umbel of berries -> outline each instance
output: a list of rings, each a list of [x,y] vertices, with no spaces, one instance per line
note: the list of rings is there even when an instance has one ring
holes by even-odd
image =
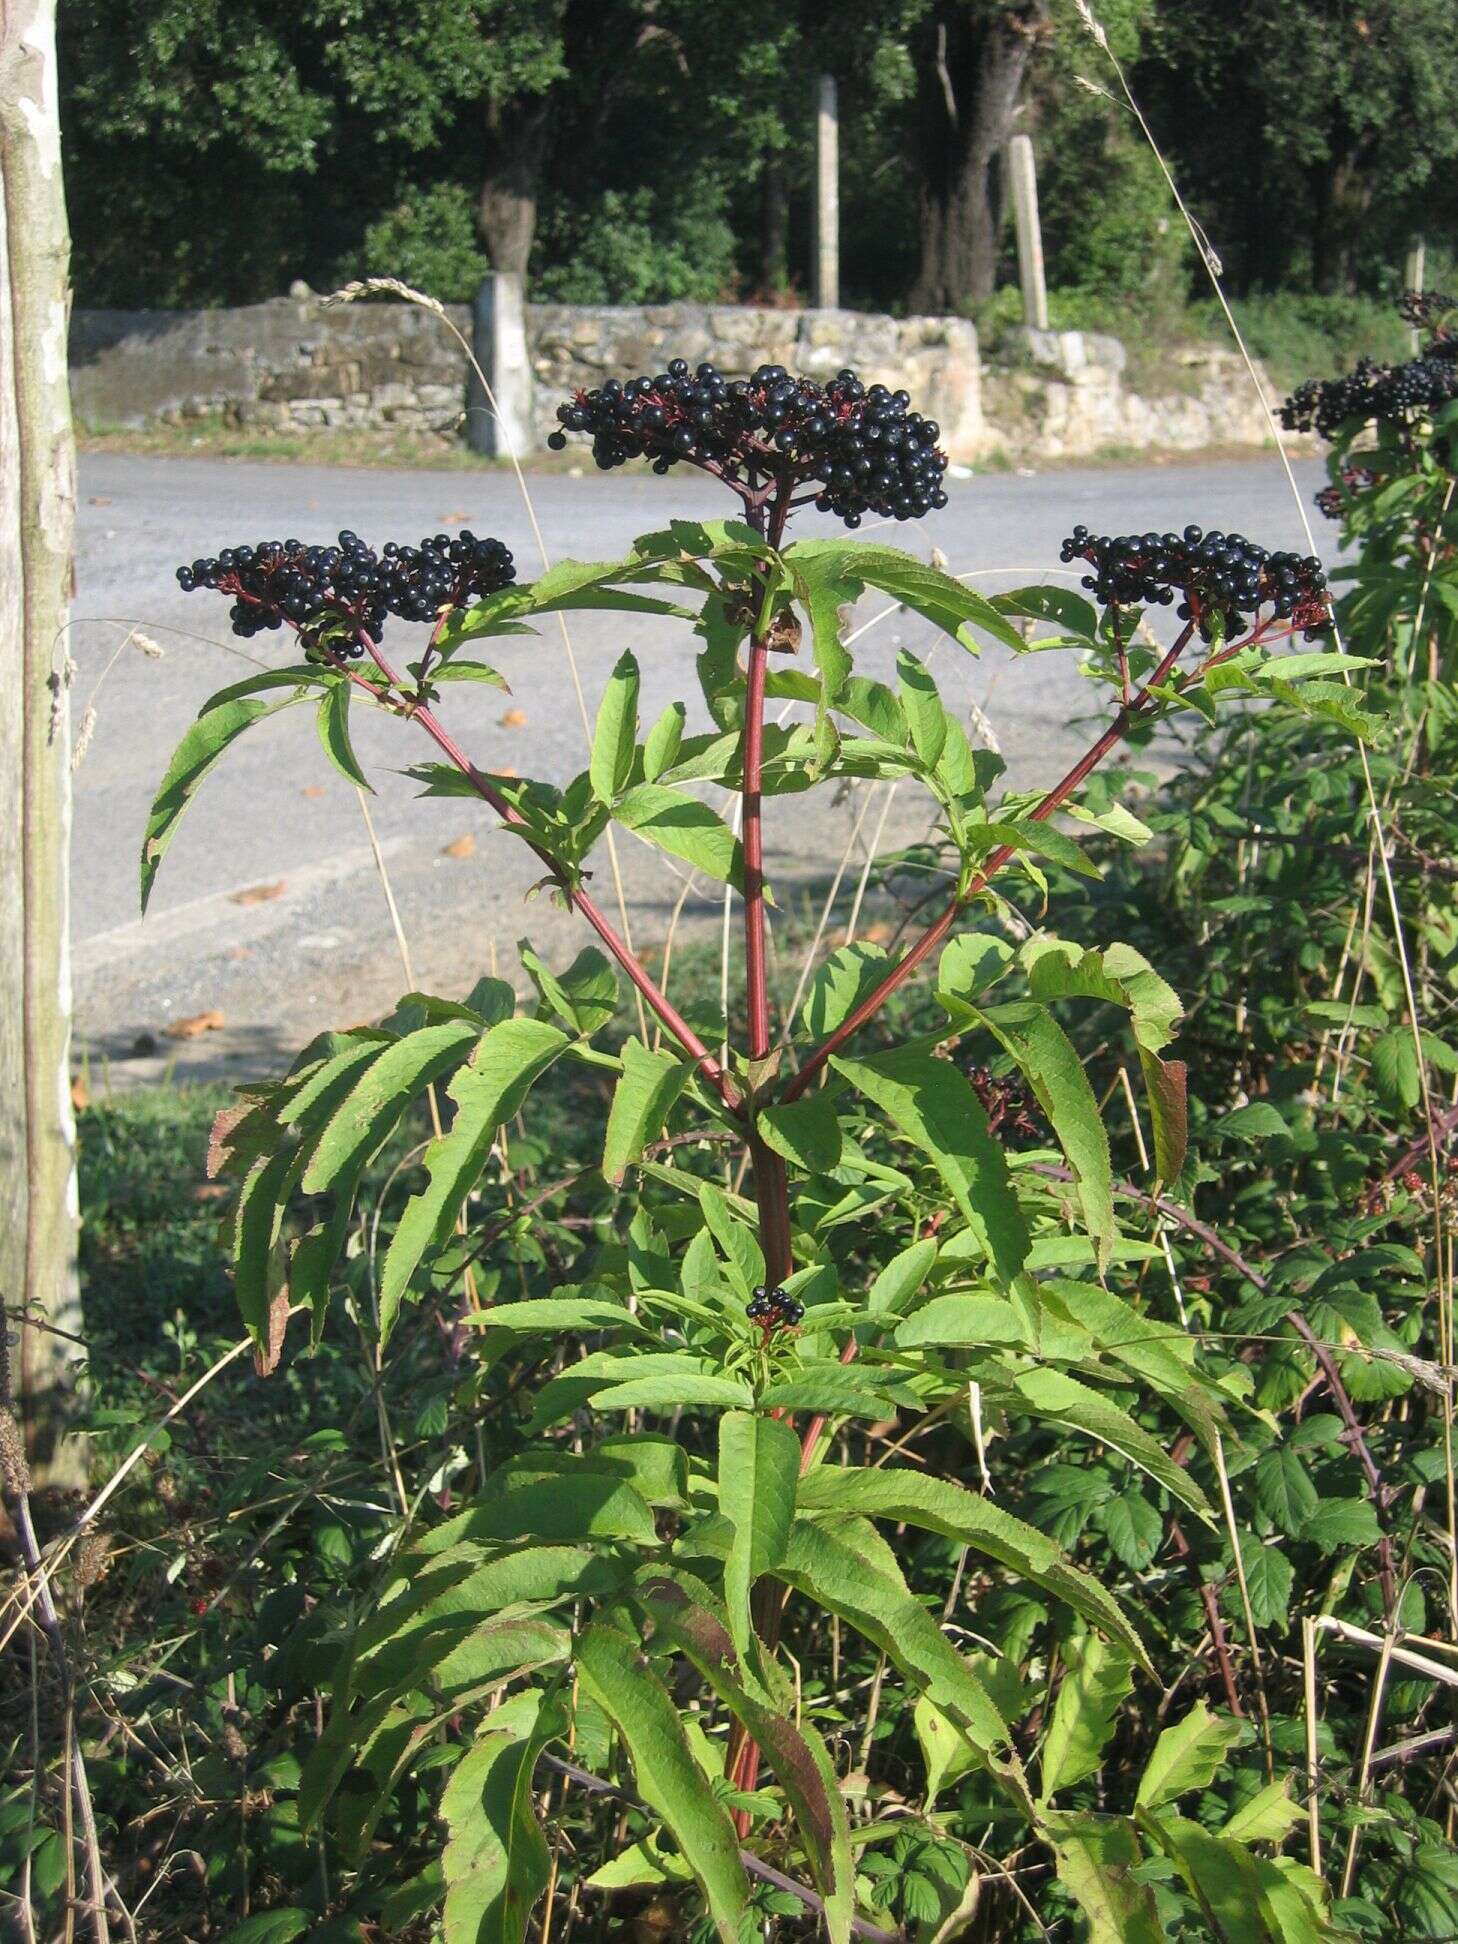
[[[470,534],[426,536],[416,547],[387,543],[378,554],[354,533],[345,529],[334,546],[307,545],[294,537],[240,545],[180,567],[176,578],[185,592],[208,588],[232,597],[230,620],[233,631],[244,638],[288,626],[326,640],[333,654],[354,658],[365,652],[361,634],[377,640],[388,615],[411,621],[434,621],[443,610],[467,606],[511,584],[515,578],[513,556],[499,541]]]
[[[1272,619],[1292,621],[1297,629],[1312,634],[1329,620],[1325,573],[1319,558],[1286,552],[1270,552],[1239,534],[1187,525],[1181,533],[1099,536],[1080,524],[1062,544],[1061,560],[1084,560],[1094,570],[1081,581],[1100,605],[1116,608],[1178,603],[1178,618],[1196,623],[1203,639],[1212,640],[1217,622],[1226,639],[1245,627],[1247,617],[1267,608]]]
[[[947,463],[937,423],[910,409],[909,394],[875,383],[867,386],[848,368],[825,384],[773,364],[761,365],[746,379],[729,380],[707,361],[691,372],[685,360],[675,359],[665,371],[578,392],[557,410],[561,429],[547,443],[561,450],[569,433],[588,434],[597,466],[610,470],[634,458],[648,459],[659,474],[684,462],[724,480],[752,513],[769,506],[782,518],[794,507],[811,503],[856,527],[867,514],[902,521],[947,504],[943,484]]]
[[[797,1328],[804,1318],[805,1306],[795,1298],[789,1296],[782,1286],[757,1286],[746,1308],[748,1319],[760,1325],[766,1336],[782,1328]]]

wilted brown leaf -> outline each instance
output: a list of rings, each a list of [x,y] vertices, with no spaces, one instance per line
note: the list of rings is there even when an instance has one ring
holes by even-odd
[[[232,1191],[227,1184],[220,1182],[205,1182],[194,1185],[192,1197],[195,1202],[210,1202],[227,1199]]]
[[[460,525],[472,517],[467,511],[456,510],[437,516],[442,525]]]
[[[311,784],[302,787],[301,793],[305,798],[316,799],[325,797],[327,793],[326,787],[318,784]]]
[[[463,859],[471,857],[475,853],[476,841],[473,833],[465,832],[443,848],[442,855],[455,859]]]
[[[500,719],[500,726],[510,729],[520,728],[526,726],[528,718],[525,712],[519,708],[513,708],[504,712]]]
[[[213,1008],[170,1024],[164,1030],[168,1037],[183,1040],[195,1038],[208,1032],[221,1029],[225,1024],[225,1016],[221,1010]]]
[[[78,1111],[84,1111],[91,1103],[90,1091],[84,1076],[79,1074],[72,1078],[70,1093],[73,1107]]]
[[[238,905],[249,906],[274,900],[281,896],[287,888],[287,880],[279,880],[274,882],[250,886],[229,895],[231,901]]]

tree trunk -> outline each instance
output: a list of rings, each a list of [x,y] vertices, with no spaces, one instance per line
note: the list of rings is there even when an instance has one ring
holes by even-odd
[[[74,460],[66,366],[69,246],[61,174],[54,37],[55,0],[8,0],[0,27],[0,1299],[19,1337],[13,1375],[34,1474],[43,1483],[70,1485],[84,1480],[84,1450],[65,1431],[76,1348],[41,1325],[81,1334],[76,1267],[75,1135],[69,1084],[70,999],[68,877],[70,794],[67,623],[72,571]]]
[[[535,230],[542,173],[548,150],[551,121],[550,96],[536,96],[489,103],[486,109],[486,169],[478,207],[479,224],[493,270],[526,276]]]
[[[938,0],[918,53],[918,121],[923,143],[920,268],[909,299],[912,310],[934,313],[957,310],[993,294],[999,254],[999,226],[993,176],[996,159],[1012,131],[1024,79],[1036,46],[1051,28],[1045,0],[1023,0],[974,8],[954,0]]]

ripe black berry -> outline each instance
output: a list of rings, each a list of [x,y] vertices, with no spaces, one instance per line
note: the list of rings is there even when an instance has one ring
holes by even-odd
[[[770,1288],[760,1286],[755,1289],[746,1309],[747,1318],[759,1324],[766,1338],[780,1328],[796,1328],[804,1318],[806,1307],[797,1299],[789,1296],[781,1285]]]
[[[1438,408],[1458,397],[1458,339],[1444,338],[1435,341],[1424,356],[1392,367],[1363,357],[1349,375],[1327,380],[1309,380],[1294,391],[1281,406],[1282,425],[1291,430],[1314,430],[1322,437],[1332,437],[1348,424],[1383,420],[1410,434]]]
[[[1203,638],[1211,640],[1217,616],[1227,639],[1245,626],[1247,613],[1268,605],[1274,618],[1290,619],[1308,633],[1320,628],[1328,618],[1325,574],[1319,559],[1266,550],[1240,535],[1189,525],[1180,533],[1097,536],[1081,525],[1062,543],[1061,560],[1083,559],[1095,570],[1081,582],[1102,606],[1170,605],[1180,596],[1179,618],[1196,620]]]
[[[783,502],[798,488],[818,484],[815,504],[855,527],[867,513],[901,521],[947,504],[943,484],[947,464],[938,424],[909,409],[909,394],[874,383],[867,389],[853,371],[844,370],[826,386],[776,365],[761,365],[748,380],[727,380],[708,362],[691,372],[680,358],[662,372],[579,392],[558,408],[559,429],[547,441],[555,450],[566,446],[568,432],[588,434],[597,466],[610,470],[634,458],[650,459],[658,473],[684,461],[722,478],[745,497],[771,491]]]
[[[344,530],[335,546],[308,546],[296,539],[266,540],[223,550],[217,557],[199,559],[178,569],[177,580],[185,593],[208,587],[233,597],[230,619],[234,633],[246,638],[279,627],[329,631],[329,646],[336,655],[351,657],[363,654],[359,632],[377,638],[388,614],[412,621],[434,621],[442,608],[468,605],[510,584],[516,577],[511,553],[498,541],[464,531],[459,535],[426,537],[416,548],[388,543],[379,555],[350,530]]]

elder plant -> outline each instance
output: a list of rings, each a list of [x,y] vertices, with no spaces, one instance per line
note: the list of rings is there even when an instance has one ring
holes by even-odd
[[[1060,1016],[1099,1007],[1142,1073],[1158,1178],[1180,1178],[1187,1122],[1177,996],[1137,951],[1002,926],[1008,885],[1044,892],[1047,870],[1091,871],[1073,828],[1140,836],[1127,810],[1089,808],[1081,786],[1121,742],[1232,687],[1303,705],[1343,664],[1321,645],[1283,653],[1327,620],[1320,566],[1217,533],[1069,537],[1093,599],[1042,585],[993,598],[881,541],[786,537],[807,503],[844,520],[917,518],[945,504],[939,430],[896,394],[844,372],[826,386],[767,366],[741,382],[683,364],[570,399],[556,441],[587,434],[599,465],[693,466],[724,483],[735,518],[674,521],[610,563],[567,562],[520,586],[505,548],[464,534],[405,547],[259,542],[192,563],[182,582],[229,596],[237,630],[291,633],[299,657],[212,697],[182,741],[152,810],[141,864],[144,900],[189,797],[227,746],[262,717],[308,702],[330,761],[361,786],[350,708],[381,709],[431,748],[413,772],[427,795],[477,798],[531,852],[595,941],[555,971],[527,951],[535,1001],[488,976],[459,1001],[412,993],[383,1024],[321,1035],[278,1082],[244,1088],[215,1131],[214,1162],[238,1183],[228,1229],[239,1303],[265,1373],[301,1310],[317,1340],[338,1295],[385,1347],[409,1305],[436,1305],[455,1323],[481,1455],[447,1517],[423,1503],[401,1518],[369,1596],[339,1613],[320,1667],[330,1705],[299,1786],[303,1826],[329,1830],[349,1907],[391,1925],[439,1909],[448,1940],[524,1938],[558,1868],[534,1805],[539,1770],[620,1799],[642,1835],[618,1855],[576,1862],[584,1891],[653,1881],[688,1890],[711,1934],[737,1940],[768,1919],[883,1937],[908,1828],[954,1862],[931,1872],[918,1935],[948,1934],[971,1913],[985,1854],[1038,1845],[1100,1936],[1152,1938],[1173,1914],[1203,1924],[1236,1880],[1262,1937],[1322,1935],[1328,1907],[1320,1879],[1282,1853],[1289,1799],[1212,1830],[1180,1813],[1243,1731],[1201,1700],[1156,1734],[1147,1708],[1130,1719],[1143,1777],[1132,1800],[1104,1801],[1096,1777],[1122,1701],[1175,1643],[1117,1582],[1096,1578],[992,1499],[997,1441],[1030,1424],[1103,1449],[1182,1520],[1213,1522],[1216,1441],[1238,1442],[1246,1400],[1240,1370],[1206,1371],[1197,1340],[1137,1294],[1126,1267],[1150,1246],[1121,1233],[1101,1110]],[[854,778],[915,782],[955,862],[944,907],[899,956],[856,942],[828,956],[794,1018],[776,1017],[767,968],[766,808]],[[587,768],[563,789],[491,771],[446,726],[452,683],[502,681],[482,652],[546,613],[589,609],[675,617],[693,639],[702,715],[675,701],[643,732],[636,658],[620,658],[602,696]],[[1107,724],[1078,763],[1043,792],[993,794],[1002,764],[971,744],[922,659],[903,649],[894,687],[856,672],[843,615],[869,589],[892,598],[962,651],[1073,652],[1110,698]],[[618,1199],[577,1280],[480,1305],[469,1262],[511,1248],[498,1225],[473,1249],[499,1139],[543,1075],[577,1063],[612,1080],[599,1169]],[[589,861],[612,823],[740,894],[743,1033],[675,1005],[589,893]],[[914,1698],[922,1793],[877,1815],[872,1794],[848,1805],[845,1698],[803,1679],[786,1641],[824,1624],[864,1637]],[[383,1243],[368,1311],[346,1253],[364,1171],[431,1087],[447,1109]],[[407,1884],[383,1885],[371,1840],[403,1779],[422,1763],[445,1770],[441,1858]],[[959,1627],[939,1625],[884,1527],[965,1548]],[[938,1023],[896,1038],[885,1006],[922,966],[932,971]],[[1027,1625],[1002,1641],[977,1626],[998,1588],[1016,1588]],[[612,1031],[623,977],[656,1023],[653,1037]],[[955,1456],[940,1472],[915,1463],[917,1439],[939,1427]],[[394,620],[432,623],[414,661],[386,642]],[[1177,1450],[1149,1422],[1164,1412],[1186,1427]],[[1149,626],[1175,605],[1169,641]]]

